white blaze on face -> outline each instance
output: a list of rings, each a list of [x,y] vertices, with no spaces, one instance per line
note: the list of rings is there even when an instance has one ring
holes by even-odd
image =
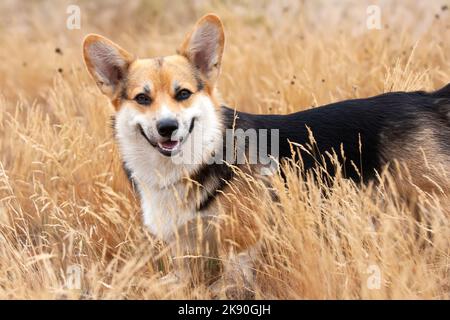
[[[176,114],[170,110],[167,106],[163,104],[159,109],[157,119],[171,118],[175,118],[176,116]]]
[[[188,133],[189,129],[189,125],[188,121],[183,121],[182,113],[178,112],[175,112],[169,109],[169,107],[163,104],[159,109],[154,125],[156,126],[158,122],[158,121],[166,119],[176,119],[178,123],[178,128],[171,137],[172,142],[173,141],[177,141],[184,140],[185,137]]]

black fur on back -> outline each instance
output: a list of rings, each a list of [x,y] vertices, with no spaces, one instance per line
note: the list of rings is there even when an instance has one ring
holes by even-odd
[[[382,159],[382,150],[385,146],[381,144],[381,136],[391,136],[397,139],[405,138],[404,143],[408,143],[407,138],[424,121],[431,121],[430,125],[437,125],[442,126],[442,148],[450,150],[450,125],[448,121],[450,113],[450,84],[439,90],[431,93],[421,92],[394,92],[363,99],[355,99],[334,103],[324,106],[286,115],[257,115],[236,111],[227,107],[222,108],[225,128],[241,128],[245,130],[251,128],[279,130],[279,158],[291,158],[291,150],[289,141],[304,145],[310,142],[307,127],[311,129],[317,144],[317,148],[320,154],[335,151],[343,167],[346,177],[359,181],[371,179],[374,175],[376,170],[380,170],[386,159]],[[315,166],[314,158],[304,152],[300,152],[306,170]],[[329,174],[334,175],[334,167],[328,161],[327,166]],[[340,155],[341,143],[344,149],[345,163]],[[351,163],[352,161],[361,172],[361,176]]]

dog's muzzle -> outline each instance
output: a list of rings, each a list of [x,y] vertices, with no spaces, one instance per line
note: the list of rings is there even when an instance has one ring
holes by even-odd
[[[158,142],[153,141],[148,137],[143,128],[139,123],[138,125],[138,129],[140,133],[151,146],[155,148],[163,155],[168,157],[173,156],[177,154],[181,151],[181,147],[183,143],[187,140],[188,135],[193,131],[195,124],[196,118],[194,117],[191,121],[189,128],[188,133],[185,137],[183,137],[178,140],[173,140],[169,137],[164,138]]]

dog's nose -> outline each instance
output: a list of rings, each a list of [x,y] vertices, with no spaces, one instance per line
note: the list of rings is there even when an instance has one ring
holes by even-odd
[[[159,134],[163,137],[171,137],[174,131],[178,130],[178,121],[175,119],[167,118],[169,119],[163,119],[158,121],[156,127],[157,125],[157,130]]]

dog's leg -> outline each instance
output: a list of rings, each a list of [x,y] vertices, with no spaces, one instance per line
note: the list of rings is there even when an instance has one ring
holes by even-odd
[[[256,253],[254,247],[243,252],[237,253],[231,253],[223,260],[223,272],[221,278],[212,284],[210,288],[213,298],[218,299],[255,299],[255,257]]]
[[[217,276],[220,263],[219,262],[217,250],[217,231],[211,221],[214,217],[208,216],[198,216],[188,222],[177,230],[176,234],[170,243],[170,252],[173,271],[162,279],[171,282],[175,282],[181,285],[191,285],[195,286],[205,284],[210,284]]]

